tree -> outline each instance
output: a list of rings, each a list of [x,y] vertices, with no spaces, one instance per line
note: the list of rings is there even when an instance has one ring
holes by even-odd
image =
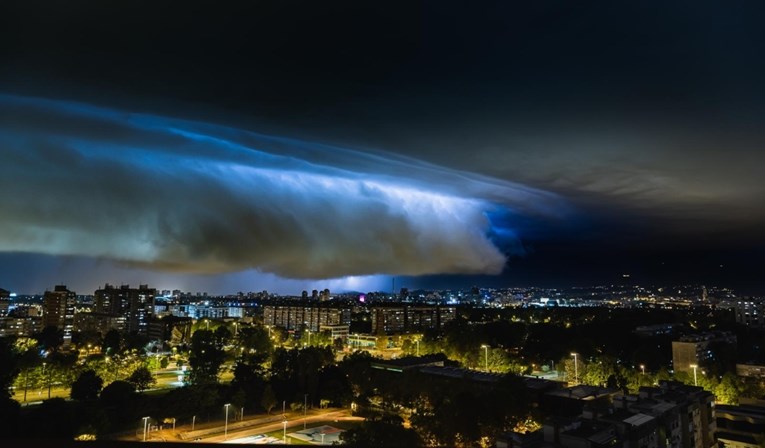
[[[115,355],[121,352],[123,347],[123,340],[121,335],[119,331],[113,329],[108,331],[104,337],[102,344],[102,351],[106,354],[111,355]]]
[[[381,332],[376,335],[376,343],[375,343],[377,351],[382,351],[388,348],[388,336],[384,333]]]
[[[251,353],[268,357],[271,353],[273,349],[273,346],[267,330],[262,327],[244,327],[238,332],[239,345],[247,354]]]
[[[17,366],[20,370],[20,374],[17,380],[17,388],[24,390],[24,396],[23,401],[27,402],[27,393],[29,388],[34,388],[34,383],[35,377],[34,372],[37,367],[41,365],[41,360],[36,345],[36,340],[27,338],[18,338],[15,344],[15,350],[18,354],[17,358],[18,362]]]
[[[105,406],[118,408],[124,406],[134,395],[136,391],[136,388],[134,384],[126,381],[114,381],[102,389],[100,396],[100,400]]]
[[[63,344],[63,338],[64,334],[62,330],[54,326],[47,326],[39,333],[35,337],[40,343],[44,350],[49,351],[57,351],[59,347]]]
[[[400,417],[395,417],[389,417],[385,420],[367,421],[356,427],[344,432],[340,435],[340,439],[344,445],[362,447],[416,447],[421,446],[421,441],[416,431],[402,427]]]
[[[265,388],[260,403],[265,410],[266,410],[269,415],[275,406],[277,404],[277,400],[274,391],[269,383]]]
[[[232,337],[232,334],[228,327],[222,325],[215,328],[214,335],[215,339],[218,346],[222,347],[228,344]]]
[[[18,365],[18,358],[14,349],[11,338],[0,338],[0,399],[10,398],[10,388],[19,372]]]
[[[209,384],[217,382],[217,378],[220,367],[223,363],[225,354],[221,340],[212,331],[204,330],[197,330],[192,337],[189,363],[192,369],[190,374],[189,379],[192,384]]]
[[[147,389],[152,385],[156,384],[156,380],[149,369],[145,366],[141,366],[134,370],[129,377],[127,381],[134,385],[135,389],[141,392]]]
[[[97,399],[103,386],[103,379],[97,375],[94,370],[86,370],[80,374],[72,385],[70,395],[73,400],[84,401]]]
[[[739,397],[744,389],[743,385],[734,374],[729,372],[724,374],[719,384],[715,387],[714,392],[717,401],[721,404],[738,405],[739,401]]]
[[[265,373],[259,364],[253,363],[247,363],[240,359],[236,364],[234,368],[234,377],[230,385],[235,389],[239,389],[245,391],[247,402],[257,402],[261,397],[265,384]]]

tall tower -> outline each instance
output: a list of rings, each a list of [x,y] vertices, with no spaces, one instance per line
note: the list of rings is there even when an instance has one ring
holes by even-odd
[[[52,326],[63,330],[64,334],[64,345],[69,345],[71,342],[76,301],[76,294],[68,290],[66,285],[56,285],[53,291],[46,291],[44,295],[43,304],[43,322],[44,326]]]

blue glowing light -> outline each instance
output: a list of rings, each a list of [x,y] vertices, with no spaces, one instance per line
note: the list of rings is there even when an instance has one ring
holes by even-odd
[[[499,273],[504,267],[506,253],[523,252],[512,219],[519,216],[560,216],[566,208],[558,196],[526,186],[450,169],[404,157],[378,152],[364,152],[215,125],[43,99],[0,95],[0,113],[10,118],[0,123],[4,162],[0,167],[0,186],[4,192],[0,203],[7,218],[0,223],[0,252],[23,252],[92,257],[119,261],[134,266],[178,272],[217,273],[252,269],[291,278],[338,278],[339,289],[353,289],[379,274],[410,275],[453,273]]]

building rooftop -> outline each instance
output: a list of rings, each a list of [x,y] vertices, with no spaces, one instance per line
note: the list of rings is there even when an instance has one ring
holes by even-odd
[[[400,372],[411,369],[431,366],[438,367],[443,366],[444,362],[443,357],[432,355],[425,355],[427,356],[413,357],[412,356],[388,360],[373,361],[370,366],[376,369]]]
[[[578,385],[572,387],[564,388],[548,392],[548,395],[584,400],[593,400],[605,396],[614,395],[622,392],[619,389],[585,385]]]

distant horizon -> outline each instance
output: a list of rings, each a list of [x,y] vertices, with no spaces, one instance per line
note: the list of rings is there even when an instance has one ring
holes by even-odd
[[[758,292],[748,292],[732,286],[698,283],[658,283],[642,284],[629,282],[621,284],[614,282],[610,283],[597,283],[562,285],[524,284],[516,284],[500,286],[490,286],[478,284],[449,287],[429,286],[415,287],[405,286],[397,287],[396,292],[389,289],[330,289],[330,294],[367,294],[374,293],[400,295],[400,288],[407,288],[410,292],[417,291],[465,291],[474,288],[495,290],[533,288],[552,290],[565,290],[607,287],[612,288],[684,288],[698,288],[705,287],[709,290],[732,290],[736,295],[755,296],[763,294]],[[96,290],[103,289],[107,284],[117,288],[127,286],[131,288],[137,288],[141,285],[146,285],[150,288],[159,291],[172,291],[179,290],[183,294],[206,294],[211,297],[217,297],[234,296],[240,293],[246,294],[266,292],[286,297],[300,297],[303,291],[307,291],[310,297],[312,290],[321,291],[326,288],[315,287],[307,289],[289,290],[274,290],[258,288],[225,292],[185,289],[177,287],[157,286],[151,283],[139,282],[133,283],[103,282],[93,289],[72,287],[69,283],[64,282],[54,284],[36,292],[20,292],[11,290],[0,284],[0,289],[4,289],[17,296],[29,296],[42,295],[47,291],[52,291],[57,286],[63,285],[70,291],[83,296],[93,295]]]

